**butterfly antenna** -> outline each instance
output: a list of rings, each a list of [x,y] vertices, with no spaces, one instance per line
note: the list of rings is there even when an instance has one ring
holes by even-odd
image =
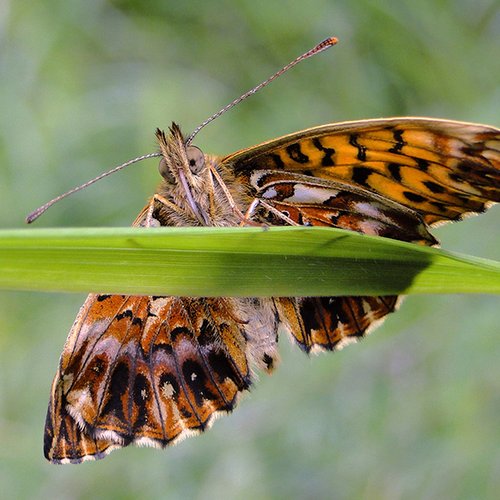
[[[235,106],[248,97],[254,94],[300,62],[321,52],[329,48],[337,43],[338,39],[334,37],[331,37],[326,39],[292,61],[261,83],[239,97],[208,118],[197,127],[189,136],[186,141],[186,146],[190,145],[195,136],[208,124],[230,109]]]
[[[128,161],[108,171],[103,173],[79,186],[76,187],[60,195],[33,211],[26,217],[26,221],[28,224],[33,222],[43,214],[46,210],[59,201],[79,191],[112,174],[130,165],[146,159],[162,156],[160,152],[155,152],[140,156],[134,159]]]
[[[188,146],[201,129],[224,113],[261,89],[303,60],[313,56],[329,48],[337,43],[339,39],[331,37],[326,39],[285,66],[263,82],[253,88],[236,99],[214,114],[198,126],[190,135],[187,139],[185,144]],[[149,158],[162,156],[160,152],[155,152],[144,155],[128,161],[84,183],[49,201],[29,214],[26,218],[26,223],[32,223],[53,205],[59,201],[67,197],[124,168],[130,165]]]

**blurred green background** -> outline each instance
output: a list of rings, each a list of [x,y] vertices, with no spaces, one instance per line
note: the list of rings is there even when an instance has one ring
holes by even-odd
[[[207,152],[223,154],[296,130],[333,121],[397,115],[419,115],[498,124],[500,65],[500,12],[498,0],[358,0],[292,2],[252,0],[199,1],[65,0],[24,1],[0,0],[0,228],[21,228],[26,213],[58,194],[123,161],[155,149],[153,130],[177,120],[187,133],[215,111],[327,36],[337,35],[341,44],[301,65],[206,128],[195,142]],[[116,452],[102,461],[75,466],[50,466],[42,456],[42,433],[50,385],[66,335],[83,295],[1,292],[0,299],[0,498],[119,498],[336,498],[403,499],[420,498],[497,498],[500,487],[500,358],[498,296],[411,297],[372,337],[339,353],[308,358],[282,338],[282,365],[273,377],[263,376],[233,415],[216,422],[212,431],[164,451],[130,448]],[[36,224],[40,227],[129,225],[159,181],[155,160],[132,167],[61,203]],[[500,258],[499,207],[488,214],[436,230],[444,248],[490,258]]]

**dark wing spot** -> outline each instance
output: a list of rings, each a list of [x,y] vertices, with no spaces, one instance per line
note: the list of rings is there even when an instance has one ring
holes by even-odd
[[[417,164],[418,168],[422,171],[426,172],[428,169],[430,165],[429,161],[419,158],[414,158]]]
[[[447,208],[445,204],[440,202],[434,201],[430,201],[430,203],[434,206],[441,212],[445,213],[447,210]]]
[[[173,343],[174,342],[175,342],[178,336],[185,335],[190,338],[192,337],[192,332],[186,327],[175,327],[170,333],[170,337]]]
[[[105,360],[101,357],[95,357],[93,361],[90,363],[90,367],[96,375],[102,373],[106,368],[107,364]]]
[[[366,167],[359,167],[359,166],[353,168],[353,181],[354,181],[359,184],[364,186],[368,186],[367,180],[372,173],[372,170]]]
[[[394,153],[400,153],[402,149],[406,144],[406,143],[403,139],[402,134],[403,136],[403,131],[398,129],[394,129],[393,132],[393,137],[396,143],[393,147],[389,149],[389,152]]]
[[[357,148],[358,149],[357,158],[358,160],[362,161],[366,161],[366,147],[358,143],[358,134],[350,134],[349,144]]]
[[[473,161],[468,160],[464,160],[459,163],[458,164],[457,166],[459,170],[465,173],[469,173],[473,170],[475,169],[476,165]]]
[[[119,420],[124,421],[126,420],[123,409],[122,397],[126,392],[129,386],[129,369],[126,363],[119,362],[112,373],[107,392],[108,398],[102,411],[102,416],[112,412]]]
[[[257,187],[261,187],[267,182],[268,176],[269,175],[263,174],[258,178],[256,183]]]
[[[185,419],[188,420],[193,416],[193,414],[183,406],[182,406],[179,408],[180,412]]]
[[[303,153],[302,152],[300,148],[301,148],[299,143],[295,143],[286,147],[286,151],[289,157],[295,162],[303,164],[309,162],[309,157]]]
[[[484,146],[481,142],[476,144],[472,144],[465,146],[462,147],[461,150],[464,154],[471,156],[475,156],[479,153],[480,153],[484,150]]]
[[[268,156],[274,161],[276,168],[280,169],[284,169],[285,167],[285,165],[280,156],[280,155],[273,153]]]
[[[136,325],[140,327],[141,327],[143,323],[141,318],[137,317],[134,317],[132,321],[132,325]]]
[[[464,178],[456,174],[452,173],[451,172],[448,176],[450,179],[456,182],[462,183],[465,182]]]
[[[265,364],[268,370],[272,369],[274,364],[274,360],[271,356],[266,353],[263,356],[262,360]]]
[[[341,212],[340,211],[336,211],[332,213],[331,213],[329,217],[330,220],[333,225],[337,225],[340,217],[341,216]]]
[[[154,344],[154,351],[162,350],[168,354],[170,354],[173,352],[173,348],[171,344],[169,343],[162,342],[158,342]],[[143,354],[146,359],[149,359],[149,352]]]
[[[239,390],[247,389],[250,385],[250,381],[249,377],[242,378],[222,351],[210,351],[208,358],[208,364],[217,381],[220,383],[224,382],[227,378],[231,379],[237,386]]]
[[[198,336],[198,341],[199,345],[203,346],[211,344],[217,339],[217,334],[215,329],[213,325],[206,319],[204,319],[200,328],[200,332]]]
[[[395,181],[400,182],[402,180],[400,171],[401,167],[399,164],[393,163],[389,163],[387,167],[392,177]]]
[[[134,429],[142,428],[147,422],[148,408],[147,404],[150,399],[151,395],[151,390],[148,382],[145,376],[139,373],[135,377],[134,383],[133,394],[133,398],[134,402],[138,407],[137,418],[133,424]]]
[[[307,298],[301,303],[300,308],[300,313],[302,317],[305,327],[309,334],[313,330],[318,330],[321,326],[315,313],[315,306],[313,298]]]
[[[445,192],[445,188],[442,186],[434,182],[430,181],[424,181],[423,183],[431,192],[436,193],[443,193]]]
[[[325,336],[328,341],[328,348],[333,349],[336,342],[332,343],[329,336],[338,328],[339,323],[348,324],[352,321],[342,306],[343,299],[336,297],[323,297],[321,298],[308,298],[304,299],[300,306],[300,312],[304,325],[306,336],[311,338],[313,330],[319,331]]]
[[[133,318],[134,316],[131,310],[127,309],[121,313],[116,315],[116,320],[118,321],[124,318]]]
[[[209,379],[200,364],[193,360],[186,360],[182,367],[182,373],[187,384],[190,388],[194,396],[198,406],[202,406],[204,400],[216,400],[217,396],[211,391],[208,385]]]
[[[316,148],[324,153],[324,155],[321,161],[322,166],[332,166],[335,164],[333,158],[332,158],[335,153],[335,149],[331,148],[324,147],[320,140],[318,138],[314,138],[312,141],[313,144]]]
[[[427,200],[426,199],[426,198],[418,194],[412,192],[406,191],[404,191],[403,194],[408,200],[417,203],[421,203]]]

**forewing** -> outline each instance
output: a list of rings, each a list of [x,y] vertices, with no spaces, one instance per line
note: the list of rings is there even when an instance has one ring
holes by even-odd
[[[331,124],[302,131],[233,154],[223,159],[224,163],[230,164],[239,177],[248,179],[255,170],[273,170],[291,172],[362,187],[418,212],[427,224],[458,220],[467,214],[482,212],[494,202],[500,202],[500,131],[492,127],[468,123],[410,117]]]

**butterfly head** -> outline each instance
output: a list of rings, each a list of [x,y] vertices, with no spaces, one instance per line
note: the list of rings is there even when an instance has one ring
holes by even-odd
[[[156,135],[162,156],[159,165],[159,171],[176,205],[183,208],[202,225],[209,225],[209,217],[201,201],[205,192],[207,172],[207,166],[204,153],[195,146],[187,145],[178,124],[172,123],[168,135],[163,131],[157,128]]]

